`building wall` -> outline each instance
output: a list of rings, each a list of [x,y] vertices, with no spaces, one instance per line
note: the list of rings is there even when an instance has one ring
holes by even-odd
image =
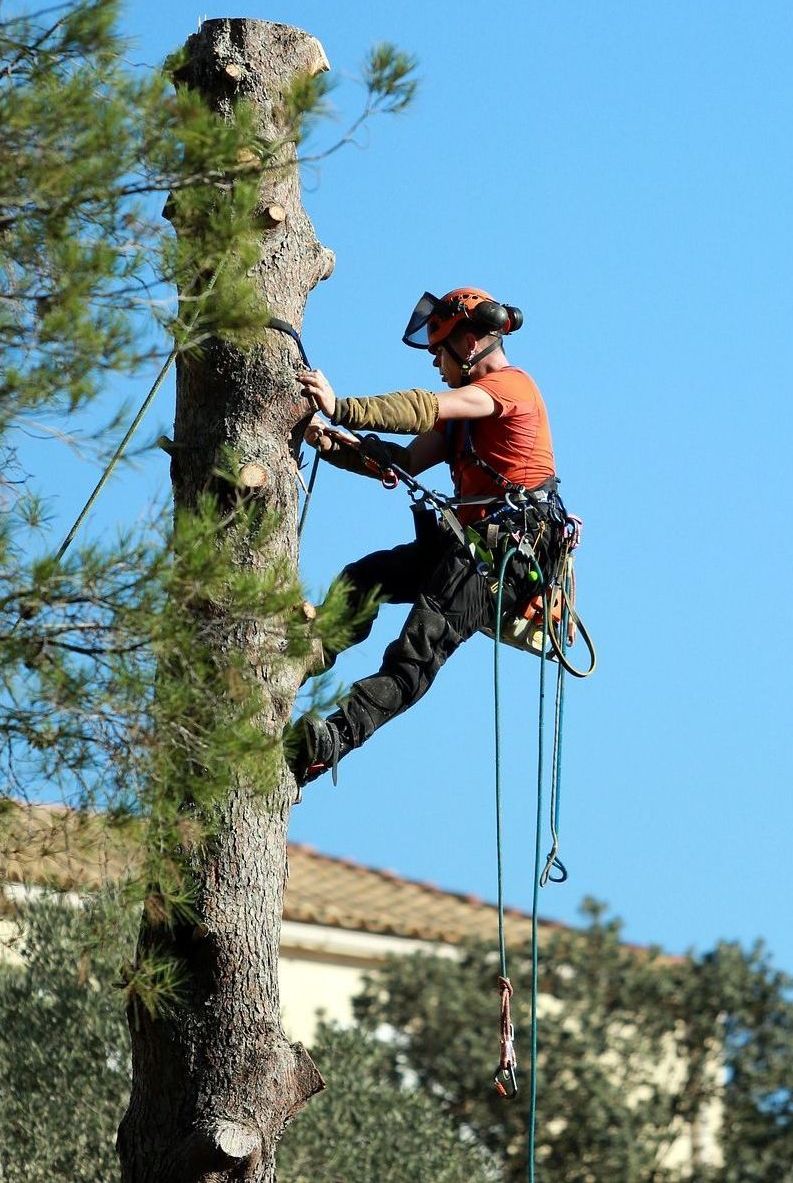
[[[284,921],[282,928],[280,972],[281,1012],[285,1031],[289,1038],[310,1045],[313,1041],[319,1016],[347,1026],[353,1022],[352,1000],[361,990],[365,974],[373,970],[391,955],[404,956],[419,951],[455,957],[455,948],[411,939],[339,929],[325,926]]]

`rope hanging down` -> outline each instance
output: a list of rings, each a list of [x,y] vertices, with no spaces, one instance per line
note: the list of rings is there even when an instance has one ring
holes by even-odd
[[[536,1136],[539,964],[539,889],[549,882],[560,883],[567,879],[567,871],[558,857],[564,682],[569,663],[558,660],[551,777],[550,822],[552,845],[543,865],[541,854],[544,801],[545,661],[552,618],[552,603],[556,584],[561,583],[564,593],[559,630],[559,647],[564,658],[571,623],[568,606],[571,601],[569,552],[565,549],[562,554],[556,576],[548,582],[543,597],[542,640],[539,682],[535,838],[531,930],[530,1064],[529,1072],[530,1094],[528,1122],[528,1181],[535,1183]],[[494,1082],[500,1095],[512,1099],[518,1090],[515,1070],[517,1062],[510,1006],[514,990],[508,975],[504,914],[503,871],[503,810],[502,806],[500,680],[499,660],[504,586],[507,570],[520,547],[512,546],[504,555],[499,568],[496,595],[494,639],[495,792],[498,904],[498,931],[500,970],[498,985],[501,997],[500,1030],[501,1054]],[[528,548],[541,584],[545,581],[533,548],[524,541],[520,546]]]

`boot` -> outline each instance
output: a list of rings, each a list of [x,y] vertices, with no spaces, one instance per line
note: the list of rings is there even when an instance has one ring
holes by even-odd
[[[337,784],[337,767],[340,757],[344,754],[338,730],[334,723],[311,715],[304,715],[295,726],[297,743],[294,752],[288,759],[299,789],[331,768],[334,786]]]

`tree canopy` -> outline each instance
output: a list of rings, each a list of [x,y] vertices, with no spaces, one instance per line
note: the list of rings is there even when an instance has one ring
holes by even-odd
[[[539,953],[540,1019],[538,1061],[537,1162],[541,1176],[576,1183],[619,1179],[625,1183],[667,1183],[692,1176],[701,1183],[748,1183],[752,1180],[793,1180],[793,1002],[790,978],[774,969],[760,946],[748,952],[726,943],[707,955],[670,958],[656,949],[637,949],[622,943],[620,922],[606,918],[601,905],[585,903],[588,924],[582,931],[560,928],[544,932]],[[461,1127],[470,1131],[505,1164],[508,1179],[525,1180],[527,1167],[530,948],[512,951],[511,974],[521,1089],[517,1100],[507,1103],[488,1087],[497,1058],[497,963],[491,950],[474,946],[457,961],[427,957],[392,960],[382,974],[375,975],[355,1006],[365,1029],[392,1028],[405,1067]]]

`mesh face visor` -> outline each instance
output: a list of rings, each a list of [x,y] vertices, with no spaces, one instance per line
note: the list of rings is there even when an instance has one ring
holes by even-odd
[[[425,292],[416,305],[411,315],[404,333],[402,339],[405,344],[415,348],[430,349],[430,330],[436,332],[440,322],[453,316],[453,310],[446,304],[430,293]]]

